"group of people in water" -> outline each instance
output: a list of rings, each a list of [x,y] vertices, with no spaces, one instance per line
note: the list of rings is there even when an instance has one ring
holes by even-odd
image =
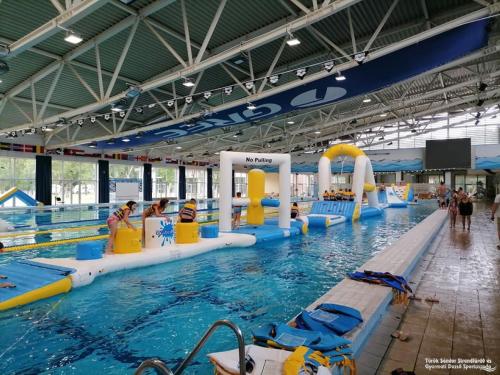
[[[129,220],[130,215],[136,211],[138,206],[136,201],[128,201],[125,205],[121,206],[108,217],[107,222],[110,234],[106,250],[107,255],[112,252],[119,224],[123,222],[129,229],[138,230]],[[170,200],[163,198],[144,209],[142,216],[142,238],[144,242],[145,224],[146,217],[164,217],[168,222],[170,219],[166,213],[164,213]],[[183,223],[190,223],[196,221],[196,200],[193,198],[186,202],[184,206],[178,213],[179,221]]]
[[[331,191],[325,190],[323,194],[322,193],[323,200],[328,201],[354,201],[354,195],[355,197],[354,191],[353,193],[351,189],[340,189],[336,191],[332,189]]]
[[[441,181],[437,189],[438,203],[440,209],[447,209],[449,214],[450,221],[449,228],[455,228],[457,215],[459,214],[462,218],[462,228],[465,230],[467,224],[467,230],[470,231],[471,221],[471,216],[473,212],[473,204],[469,195],[460,187],[456,190],[451,190],[445,185],[444,181]]]
[[[112,253],[119,224],[123,222],[129,229],[138,230],[130,221],[130,215],[136,211],[138,206],[137,202],[133,201],[128,201],[125,205],[121,206],[108,217],[107,222],[110,234],[105,252],[108,254]],[[144,209],[142,216],[142,238],[144,242],[145,224],[146,217],[164,217],[167,221],[171,221],[165,211],[169,202],[168,198],[163,198]],[[191,223],[195,221],[197,216],[196,207],[197,201],[193,197],[179,210],[178,219],[181,223]],[[233,205],[233,229],[238,229],[240,225],[242,209],[242,205]],[[299,217],[299,208],[296,202],[291,205],[291,218],[295,219]],[[242,198],[241,192],[237,192],[235,198]]]

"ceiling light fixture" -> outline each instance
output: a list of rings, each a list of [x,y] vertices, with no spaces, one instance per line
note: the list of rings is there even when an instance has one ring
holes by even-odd
[[[130,139],[128,138],[123,138],[122,141],[125,142],[130,142]]]
[[[191,87],[195,86],[195,84],[192,79],[188,78],[184,78],[183,86],[187,87]]]
[[[334,78],[338,81],[342,81],[346,80],[346,78],[340,71],[336,74],[338,75]]]
[[[83,40],[83,38],[78,34],[70,30],[68,30],[64,39],[67,42],[73,44],[78,44],[82,42]]]
[[[380,117],[386,117],[387,115],[387,113],[384,113],[380,114]]]
[[[314,134],[318,134],[317,135],[322,133],[320,132],[322,131],[315,131]]]
[[[271,84],[275,84],[277,83],[279,79],[279,75],[278,74],[274,74],[276,75],[273,75],[269,77],[269,81]]]
[[[290,31],[289,34],[287,41],[286,40],[287,45],[292,47],[295,46],[299,45],[301,42],[298,38],[294,37],[292,33]]]
[[[286,124],[290,124],[291,125],[296,123],[292,120],[290,120],[286,122],[288,123]]]
[[[367,97],[366,96],[363,100],[363,103],[370,103],[371,102],[371,98]]]
[[[256,109],[257,108],[253,103],[249,102],[247,104],[247,109],[252,111]]]
[[[182,146],[176,146],[175,148],[178,150],[182,149]]]

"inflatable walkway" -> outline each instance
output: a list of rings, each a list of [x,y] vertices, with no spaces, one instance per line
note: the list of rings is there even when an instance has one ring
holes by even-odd
[[[342,223],[347,221],[351,222],[360,219],[381,215],[383,212],[382,208],[365,205],[359,206],[357,202],[353,201],[318,201],[313,203],[309,216],[307,215],[309,222],[309,227],[326,227]]]
[[[5,278],[1,282],[7,282],[16,286],[12,288],[0,288],[0,311],[5,310],[39,300],[47,298],[63,293],[67,292],[72,288],[71,274],[75,272],[75,269],[51,265],[34,261],[23,260],[0,266],[0,275]]]
[[[394,187],[386,187],[385,192],[386,197],[388,206],[390,208],[403,208],[407,207],[407,201],[403,201],[398,195],[395,190]]]
[[[0,196],[0,205],[2,205],[11,199],[15,198],[19,200],[25,204],[27,206],[38,206],[38,202],[27,194],[21,190],[20,191],[17,187],[13,187]]]

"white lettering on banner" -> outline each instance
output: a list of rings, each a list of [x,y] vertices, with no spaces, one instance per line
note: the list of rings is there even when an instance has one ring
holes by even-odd
[[[317,98],[318,89],[313,89],[300,94],[291,100],[290,104],[294,107],[298,107],[301,108],[320,105],[325,104],[338,99],[346,95],[347,91],[343,88],[339,87],[328,87],[323,98]]]

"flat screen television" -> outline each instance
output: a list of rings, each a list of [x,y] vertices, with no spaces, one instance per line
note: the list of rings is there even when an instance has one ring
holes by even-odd
[[[437,140],[426,140],[425,161],[425,169],[466,169],[471,168],[471,138],[461,138],[459,139]]]

